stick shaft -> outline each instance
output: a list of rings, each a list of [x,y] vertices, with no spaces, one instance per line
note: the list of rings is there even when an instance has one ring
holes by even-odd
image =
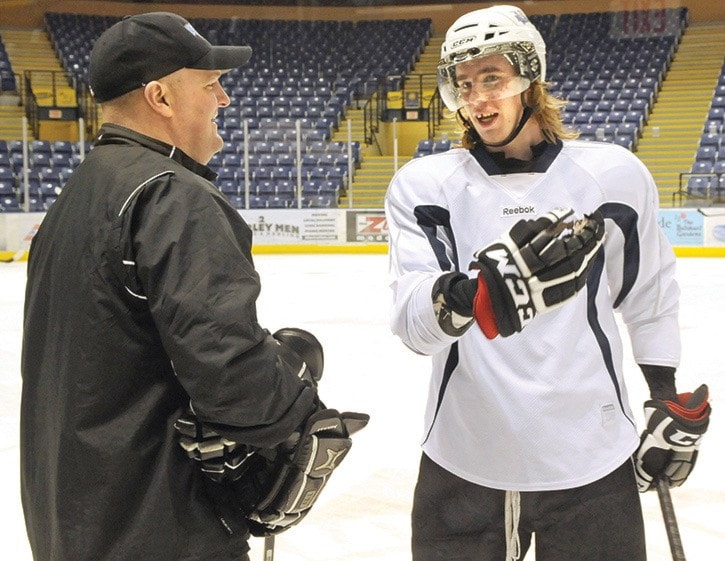
[[[273,561],[274,555],[275,535],[266,536],[264,540],[264,561]]]
[[[668,539],[673,561],[686,561],[686,559],[675,514],[674,507],[667,482],[662,479],[656,479],[656,487],[666,529]]]

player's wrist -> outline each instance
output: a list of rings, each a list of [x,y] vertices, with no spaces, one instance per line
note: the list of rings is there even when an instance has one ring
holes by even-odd
[[[639,364],[642,371],[649,389],[651,398],[666,401],[672,401],[677,402],[677,394],[675,382],[675,368],[661,365]]]

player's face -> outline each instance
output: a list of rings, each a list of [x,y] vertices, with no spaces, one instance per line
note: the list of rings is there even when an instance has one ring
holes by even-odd
[[[205,164],[223,147],[223,140],[218,133],[216,120],[219,107],[229,106],[230,100],[219,81],[222,72],[213,70],[200,70],[184,68],[171,75],[168,83],[170,91],[170,101],[174,114],[174,140],[176,145],[187,154],[199,162]]]
[[[503,141],[508,137],[517,125],[523,113],[523,106],[519,94],[528,87],[528,81],[520,78],[511,63],[502,55],[493,55],[484,58],[467,61],[456,66],[456,83],[461,99],[465,104],[463,108],[468,120],[485,143],[492,144]]]

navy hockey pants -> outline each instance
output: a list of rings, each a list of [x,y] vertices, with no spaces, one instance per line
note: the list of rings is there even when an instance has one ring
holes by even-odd
[[[534,532],[536,561],[646,561],[643,519],[639,495],[631,462],[627,462],[612,473],[590,484],[568,490],[520,493],[520,517],[518,530],[521,550],[519,559],[523,559],[531,543],[531,537]],[[506,557],[504,514],[505,492],[480,486],[457,477],[436,464],[423,453],[414,498],[412,520],[412,549],[414,561],[504,561]]]

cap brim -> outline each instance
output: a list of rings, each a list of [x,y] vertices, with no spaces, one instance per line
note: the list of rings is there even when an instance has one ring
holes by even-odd
[[[226,70],[236,68],[247,63],[251,57],[252,53],[251,47],[247,46],[212,46],[208,53],[189,68],[209,70]]]

